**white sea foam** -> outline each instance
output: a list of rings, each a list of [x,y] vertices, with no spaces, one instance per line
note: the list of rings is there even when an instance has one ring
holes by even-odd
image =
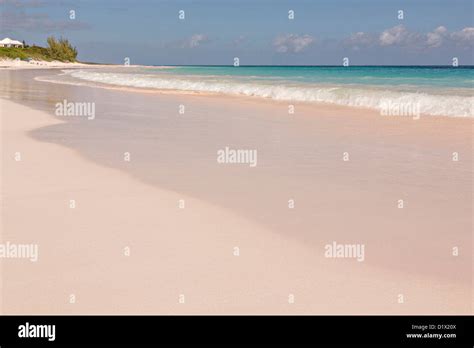
[[[170,76],[146,74],[100,72],[83,70],[65,70],[66,75],[85,81],[118,86],[166,90],[219,93],[267,98],[281,101],[298,102],[313,102],[328,103],[346,106],[371,108],[381,110],[388,102],[392,105],[416,105],[420,113],[426,115],[440,115],[462,117],[474,117],[474,98],[471,93],[456,95],[446,93],[442,94],[435,94],[427,91],[419,92],[414,92],[401,91],[394,88],[384,87],[344,85],[336,86],[282,83],[280,85],[276,82],[248,81],[240,79],[215,79],[201,78],[194,76]]]

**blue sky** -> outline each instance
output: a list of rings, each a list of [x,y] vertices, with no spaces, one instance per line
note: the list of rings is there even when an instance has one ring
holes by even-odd
[[[460,64],[474,64],[473,52],[474,46],[473,0],[88,0],[0,0],[1,11],[0,36],[23,40],[30,44],[45,45],[47,35],[66,36],[79,49],[79,59],[86,61],[121,63],[129,56],[132,64],[197,64],[233,64],[233,58],[238,56],[242,65],[326,65],[341,65],[343,57],[348,57],[351,65],[369,65],[374,64],[399,65],[450,64],[453,57],[458,57]],[[295,10],[294,20],[288,19],[288,10]],[[185,10],[185,20],[180,20],[178,16],[180,10]],[[76,19],[70,19],[70,10],[75,10]],[[403,10],[404,20],[398,18],[398,10]]]

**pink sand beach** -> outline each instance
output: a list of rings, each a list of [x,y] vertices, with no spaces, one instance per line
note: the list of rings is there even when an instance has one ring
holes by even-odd
[[[37,259],[1,257],[0,313],[8,314],[472,314],[473,119],[426,115],[416,120],[405,117],[383,117],[374,110],[315,103],[296,103],[294,114],[289,114],[287,102],[245,97],[106,88],[52,83],[34,79],[39,76],[53,77],[62,70],[1,70],[0,77],[1,144],[1,245],[38,245]],[[57,115],[57,104],[65,101],[86,101],[94,104],[94,118]],[[256,150],[256,163],[232,161],[228,152],[223,163],[218,161],[218,152],[227,149]]]

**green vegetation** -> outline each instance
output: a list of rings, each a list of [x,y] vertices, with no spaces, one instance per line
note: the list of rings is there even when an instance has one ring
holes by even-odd
[[[76,48],[71,45],[67,39],[61,38],[58,40],[53,37],[49,37],[47,40],[48,44],[47,48],[36,46],[26,46],[23,48],[10,48],[0,47],[0,59],[5,58],[14,59],[18,58],[24,60],[28,58],[36,60],[52,61],[56,60],[64,62],[76,62],[77,52]]]
[[[47,49],[42,47],[36,46],[32,46],[25,48],[8,48],[0,47],[0,58],[7,58],[14,59],[18,58],[23,60],[27,58],[31,58],[35,60],[39,60],[52,61],[48,54]]]
[[[48,53],[51,58],[56,60],[73,62],[75,61],[78,53],[75,47],[72,46],[67,39],[61,38],[57,41],[54,37],[50,37],[47,39],[48,45]]]

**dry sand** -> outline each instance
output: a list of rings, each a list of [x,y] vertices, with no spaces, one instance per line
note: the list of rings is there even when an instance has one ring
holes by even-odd
[[[10,59],[0,59],[0,69],[11,69],[15,70],[22,69],[37,69],[60,68],[79,68],[96,67],[100,67],[100,65],[95,65],[80,63],[71,63],[56,61],[50,61],[52,62],[44,61],[35,61],[37,60],[26,61]]]
[[[71,63],[69,62],[36,60],[26,61],[18,59],[0,59],[0,70],[14,70],[37,69],[66,69],[83,68],[81,69],[90,68],[101,68],[128,67],[126,68],[135,67],[139,67],[136,65],[126,65],[104,64],[95,64],[76,62]],[[165,67],[152,67],[155,68],[167,68]],[[142,67],[147,67],[145,66],[139,66]]]
[[[324,257],[324,246],[307,243],[289,233],[276,233],[272,229],[225,208],[141,182],[121,171],[101,166],[85,159],[76,151],[54,144],[33,140],[28,134],[31,130],[57,125],[61,122],[50,115],[7,100],[1,100],[2,133],[2,243],[38,243],[40,260],[33,262],[22,259],[0,259],[2,314],[55,314],[59,313],[110,314],[115,313],[160,314],[198,313],[207,314],[263,313],[348,314],[397,314],[472,313],[472,300],[471,273],[448,278],[434,276],[431,268],[439,266],[427,259],[423,267],[427,270],[426,274],[404,272],[390,267],[377,267],[377,252],[370,262],[358,262],[353,259],[330,259]],[[412,238],[415,243],[426,243],[427,248],[449,241],[449,237],[435,236],[431,239],[428,230]],[[377,245],[381,231],[371,231],[363,236],[365,243]],[[455,262],[445,265],[444,273],[466,272],[466,267],[457,268]],[[386,243],[399,248],[400,242],[386,239]],[[185,200],[185,209],[178,208],[179,200]],[[21,161],[15,161],[15,152],[21,152]],[[73,210],[69,206],[71,198],[77,203]],[[123,255],[126,247],[130,247],[130,256]],[[404,303],[398,303],[400,293],[404,295]],[[240,255],[234,256],[235,247],[239,247]],[[184,303],[179,303],[180,295],[184,295]],[[470,255],[462,254],[463,263]],[[290,296],[294,294],[294,303],[289,303]],[[75,303],[70,303],[71,295],[75,296]]]

